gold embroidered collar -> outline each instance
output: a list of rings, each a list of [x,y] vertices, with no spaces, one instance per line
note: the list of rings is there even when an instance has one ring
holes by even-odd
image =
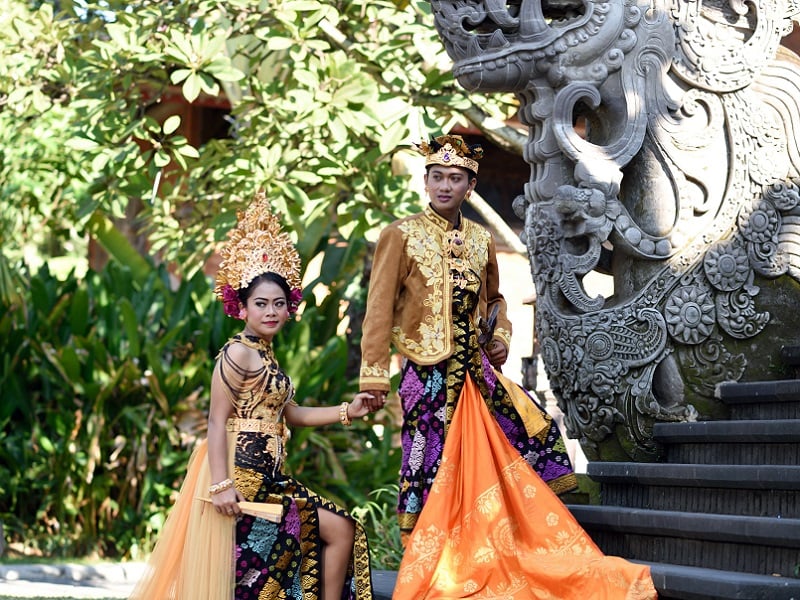
[[[448,220],[435,211],[429,203],[424,212],[427,218],[428,218],[440,227],[445,231],[456,230],[460,230],[463,225],[463,219],[461,211],[459,211],[458,218],[458,226],[456,227]]]

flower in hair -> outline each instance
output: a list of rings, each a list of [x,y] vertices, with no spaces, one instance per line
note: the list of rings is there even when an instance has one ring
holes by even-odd
[[[238,294],[228,283],[221,289],[221,298],[223,302],[225,314],[232,317],[238,317],[240,310],[240,302]]]
[[[299,288],[292,288],[288,300],[289,310],[290,314],[295,314],[302,299],[302,290]]]

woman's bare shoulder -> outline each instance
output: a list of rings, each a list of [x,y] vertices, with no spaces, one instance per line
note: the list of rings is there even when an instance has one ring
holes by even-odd
[[[223,353],[227,361],[231,362],[243,370],[255,370],[262,366],[262,361],[259,352],[254,348],[243,342],[237,338],[233,338],[227,343],[223,349]]]

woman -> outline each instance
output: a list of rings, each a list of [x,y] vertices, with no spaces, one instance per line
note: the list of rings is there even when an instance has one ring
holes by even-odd
[[[349,403],[328,407],[303,407],[294,402],[292,382],[276,362],[271,341],[296,311],[300,296],[299,257],[288,235],[283,233],[264,196],[260,194],[239,221],[223,250],[215,291],[225,304],[225,312],[244,321],[243,331],[228,341],[219,353],[212,380],[207,442],[194,455],[178,502],[150,561],[151,569],[136,589],[132,598],[211,600],[285,599],[358,600],[372,598],[367,540],[362,527],[338,506],[314,493],[283,472],[288,426],[312,427],[338,423],[345,426],[370,412],[365,400],[375,400],[361,392]]]
[[[389,389],[390,343],[404,358],[398,390],[403,410],[401,471],[398,513],[405,551],[394,598],[508,597],[513,598],[602,598],[602,572],[618,559],[594,562],[583,587],[576,565],[587,565],[564,557],[555,562],[566,568],[565,573],[544,558],[578,550],[586,556],[602,559],[602,555],[554,495],[574,488],[577,482],[556,424],[522,389],[503,376],[499,369],[507,357],[511,331],[504,298],[499,291],[499,275],[494,242],[489,231],[462,216],[461,206],[475,188],[481,147],[468,145],[459,135],[444,135],[418,147],[426,157],[425,182],[429,203],[424,212],[393,222],[382,231],[376,246],[363,329],[360,386],[382,404]],[[653,589],[646,568],[637,568],[618,579],[624,588]],[[532,591],[549,577],[554,580],[539,593]],[[610,597],[623,597],[614,585]]]

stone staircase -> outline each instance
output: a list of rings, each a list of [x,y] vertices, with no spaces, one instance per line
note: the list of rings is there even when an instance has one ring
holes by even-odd
[[[601,487],[601,505],[568,505],[573,514],[605,553],[649,564],[660,599],[737,599],[800,600],[800,378],[777,381],[721,384],[717,390],[718,399],[730,408],[730,420],[655,424],[653,435],[666,449],[663,463],[589,463],[586,474]],[[782,350],[781,359],[796,372],[800,363],[800,346]]]

